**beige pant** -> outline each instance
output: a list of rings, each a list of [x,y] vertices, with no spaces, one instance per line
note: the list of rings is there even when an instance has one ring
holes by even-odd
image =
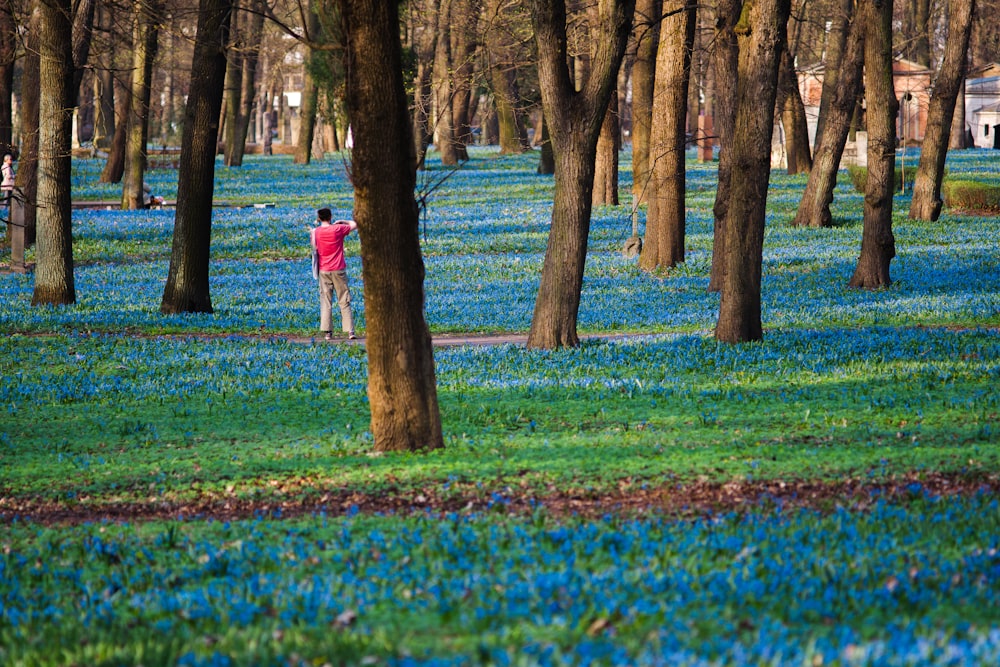
[[[353,317],[351,306],[351,299],[346,270],[342,271],[326,272],[319,272],[319,288],[321,321],[320,330],[326,332],[332,332],[332,301],[335,292],[337,300],[341,315],[343,332],[353,334],[354,330]]]

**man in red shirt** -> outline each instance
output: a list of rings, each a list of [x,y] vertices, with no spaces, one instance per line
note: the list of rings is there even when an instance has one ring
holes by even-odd
[[[353,220],[340,220],[332,221],[332,211],[328,208],[320,208],[317,213],[319,226],[311,230],[311,243],[318,255],[318,276],[320,303],[321,330],[324,334],[326,340],[332,340],[332,296],[335,291],[342,320],[342,329],[350,339],[356,339],[351,306],[351,299],[344,256],[344,238],[358,226]]]

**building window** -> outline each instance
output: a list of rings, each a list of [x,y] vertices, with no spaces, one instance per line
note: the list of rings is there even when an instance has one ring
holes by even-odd
[[[984,136],[989,136],[989,125],[987,124],[985,125],[984,126]]]

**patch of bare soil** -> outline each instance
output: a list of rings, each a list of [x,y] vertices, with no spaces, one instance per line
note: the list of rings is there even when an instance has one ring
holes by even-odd
[[[366,493],[347,490],[289,496],[257,497],[253,499],[211,495],[188,502],[109,502],[96,497],[70,502],[0,496],[0,523],[30,522],[48,526],[81,524],[88,522],[136,522],[158,520],[236,520],[257,518],[286,519],[323,513],[328,516],[358,514],[454,513],[467,514],[487,512],[526,515],[541,510],[554,517],[640,516],[648,513],[681,517],[758,510],[769,507],[827,509],[844,506],[862,511],[880,499],[903,502],[925,496],[950,496],[1000,492],[1000,474],[974,476],[936,473],[915,473],[875,482],[859,479],[796,481],[690,482],[653,487],[624,486],[609,493],[552,493],[544,495],[525,494],[510,488],[465,493],[449,491],[444,494],[427,489],[419,491]]]

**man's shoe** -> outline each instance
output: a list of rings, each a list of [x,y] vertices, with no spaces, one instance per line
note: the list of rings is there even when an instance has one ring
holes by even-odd
[[[350,332],[348,335],[348,339],[353,340],[357,339],[357,337],[355,333],[354,332]]]

